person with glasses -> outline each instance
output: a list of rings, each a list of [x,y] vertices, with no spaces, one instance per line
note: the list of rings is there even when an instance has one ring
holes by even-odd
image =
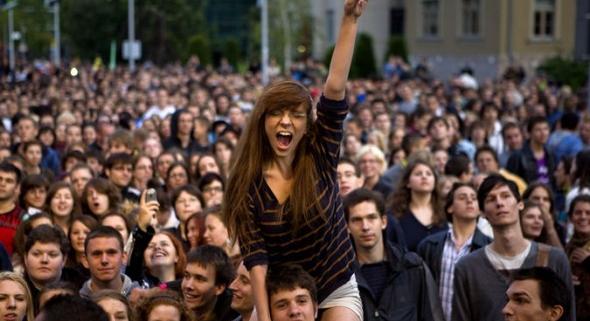
[[[135,188],[130,186],[133,174],[133,166],[134,164],[132,156],[126,153],[116,153],[109,156],[106,161],[105,168],[105,173],[109,181],[111,182],[120,190],[123,200],[127,200],[137,204],[141,195],[140,191]]]

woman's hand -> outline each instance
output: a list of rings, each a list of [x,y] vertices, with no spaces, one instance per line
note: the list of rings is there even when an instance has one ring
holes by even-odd
[[[140,202],[139,207],[137,222],[139,228],[143,231],[147,231],[147,227],[151,225],[152,226],[156,226],[157,223],[156,216],[159,211],[159,202],[155,201],[146,202],[146,198],[147,190],[144,190],[140,198]]]
[[[362,14],[365,8],[368,1],[369,0],[347,0],[345,1],[344,10],[344,16],[347,17],[353,17],[354,19],[358,19]]]
[[[578,248],[574,250],[571,255],[572,262],[577,263],[581,263],[587,259],[590,255],[590,251],[583,248]]]

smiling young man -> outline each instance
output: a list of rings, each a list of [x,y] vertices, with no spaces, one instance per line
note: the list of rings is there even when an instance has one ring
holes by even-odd
[[[492,174],[485,179],[478,190],[478,204],[484,215],[492,227],[495,238],[490,244],[462,258],[456,265],[454,281],[454,292],[452,308],[452,321],[474,320],[481,321],[499,320],[503,318],[502,311],[506,290],[509,284],[511,273],[515,270],[537,266],[544,266],[553,270],[567,285],[568,291],[573,293],[572,276],[567,258],[561,250],[526,240],[522,234],[519,217],[519,212],[523,207],[517,187],[515,183],[497,174]],[[565,316],[564,320],[575,321],[575,313],[573,305],[569,307],[570,315]]]
[[[564,320],[569,313],[568,309],[572,298],[564,282],[551,269],[542,267],[535,267],[535,268],[519,270],[513,275],[512,280],[506,294],[508,301],[502,311],[506,321],[555,321]]]
[[[313,278],[299,266],[295,265],[287,265],[282,267],[269,270],[266,282],[267,291],[269,296],[269,306],[272,321],[313,321],[316,319],[318,312],[317,289]]]
[[[85,298],[90,298],[92,294],[101,290],[108,289],[115,290],[127,297],[131,294],[132,290],[139,287],[137,283],[132,281],[129,277],[122,273],[122,268],[127,259],[127,255],[125,254],[123,240],[120,233],[112,227],[104,226],[100,226],[89,233],[85,241],[85,252],[91,277],[83,286],[79,295]]]
[[[203,245],[188,253],[187,258],[187,264],[181,286],[184,302],[187,308],[191,310],[197,321],[215,320],[222,321],[228,321],[232,320],[237,316],[235,312],[230,309],[230,305],[231,295],[228,287],[235,276],[234,269],[228,256],[221,248],[209,245]]]
[[[240,316],[232,321],[249,321],[254,308],[254,298],[252,290],[251,282],[249,273],[242,262],[241,262],[237,270],[237,275],[229,287],[232,292],[231,308],[240,314]]]

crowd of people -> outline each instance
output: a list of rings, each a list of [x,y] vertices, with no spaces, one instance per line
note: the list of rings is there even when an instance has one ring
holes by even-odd
[[[315,320],[590,320],[590,116],[573,90],[537,76],[524,77],[512,69],[494,80],[478,81],[468,68],[447,82],[433,78],[423,64],[414,70],[395,56],[386,63],[382,79],[348,80],[357,28],[366,0],[345,0],[340,33],[327,74],[320,69],[293,74],[302,84],[276,72],[272,84],[264,88],[257,73],[239,74],[203,67],[193,58],[185,65],[143,66],[133,73],[124,68],[110,70],[91,65],[77,66],[77,75],[47,62],[20,66],[18,77],[3,77],[0,86],[0,316],[1,320],[146,320],[150,321]]]

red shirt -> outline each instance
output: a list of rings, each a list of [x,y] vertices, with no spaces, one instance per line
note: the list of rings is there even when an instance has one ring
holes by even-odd
[[[13,252],[13,239],[16,233],[17,228],[21,222],[21,216],[22,210],[17,204],[12,210],[6,213],[0,213],[0,243],[2,243],[10,256]]]

